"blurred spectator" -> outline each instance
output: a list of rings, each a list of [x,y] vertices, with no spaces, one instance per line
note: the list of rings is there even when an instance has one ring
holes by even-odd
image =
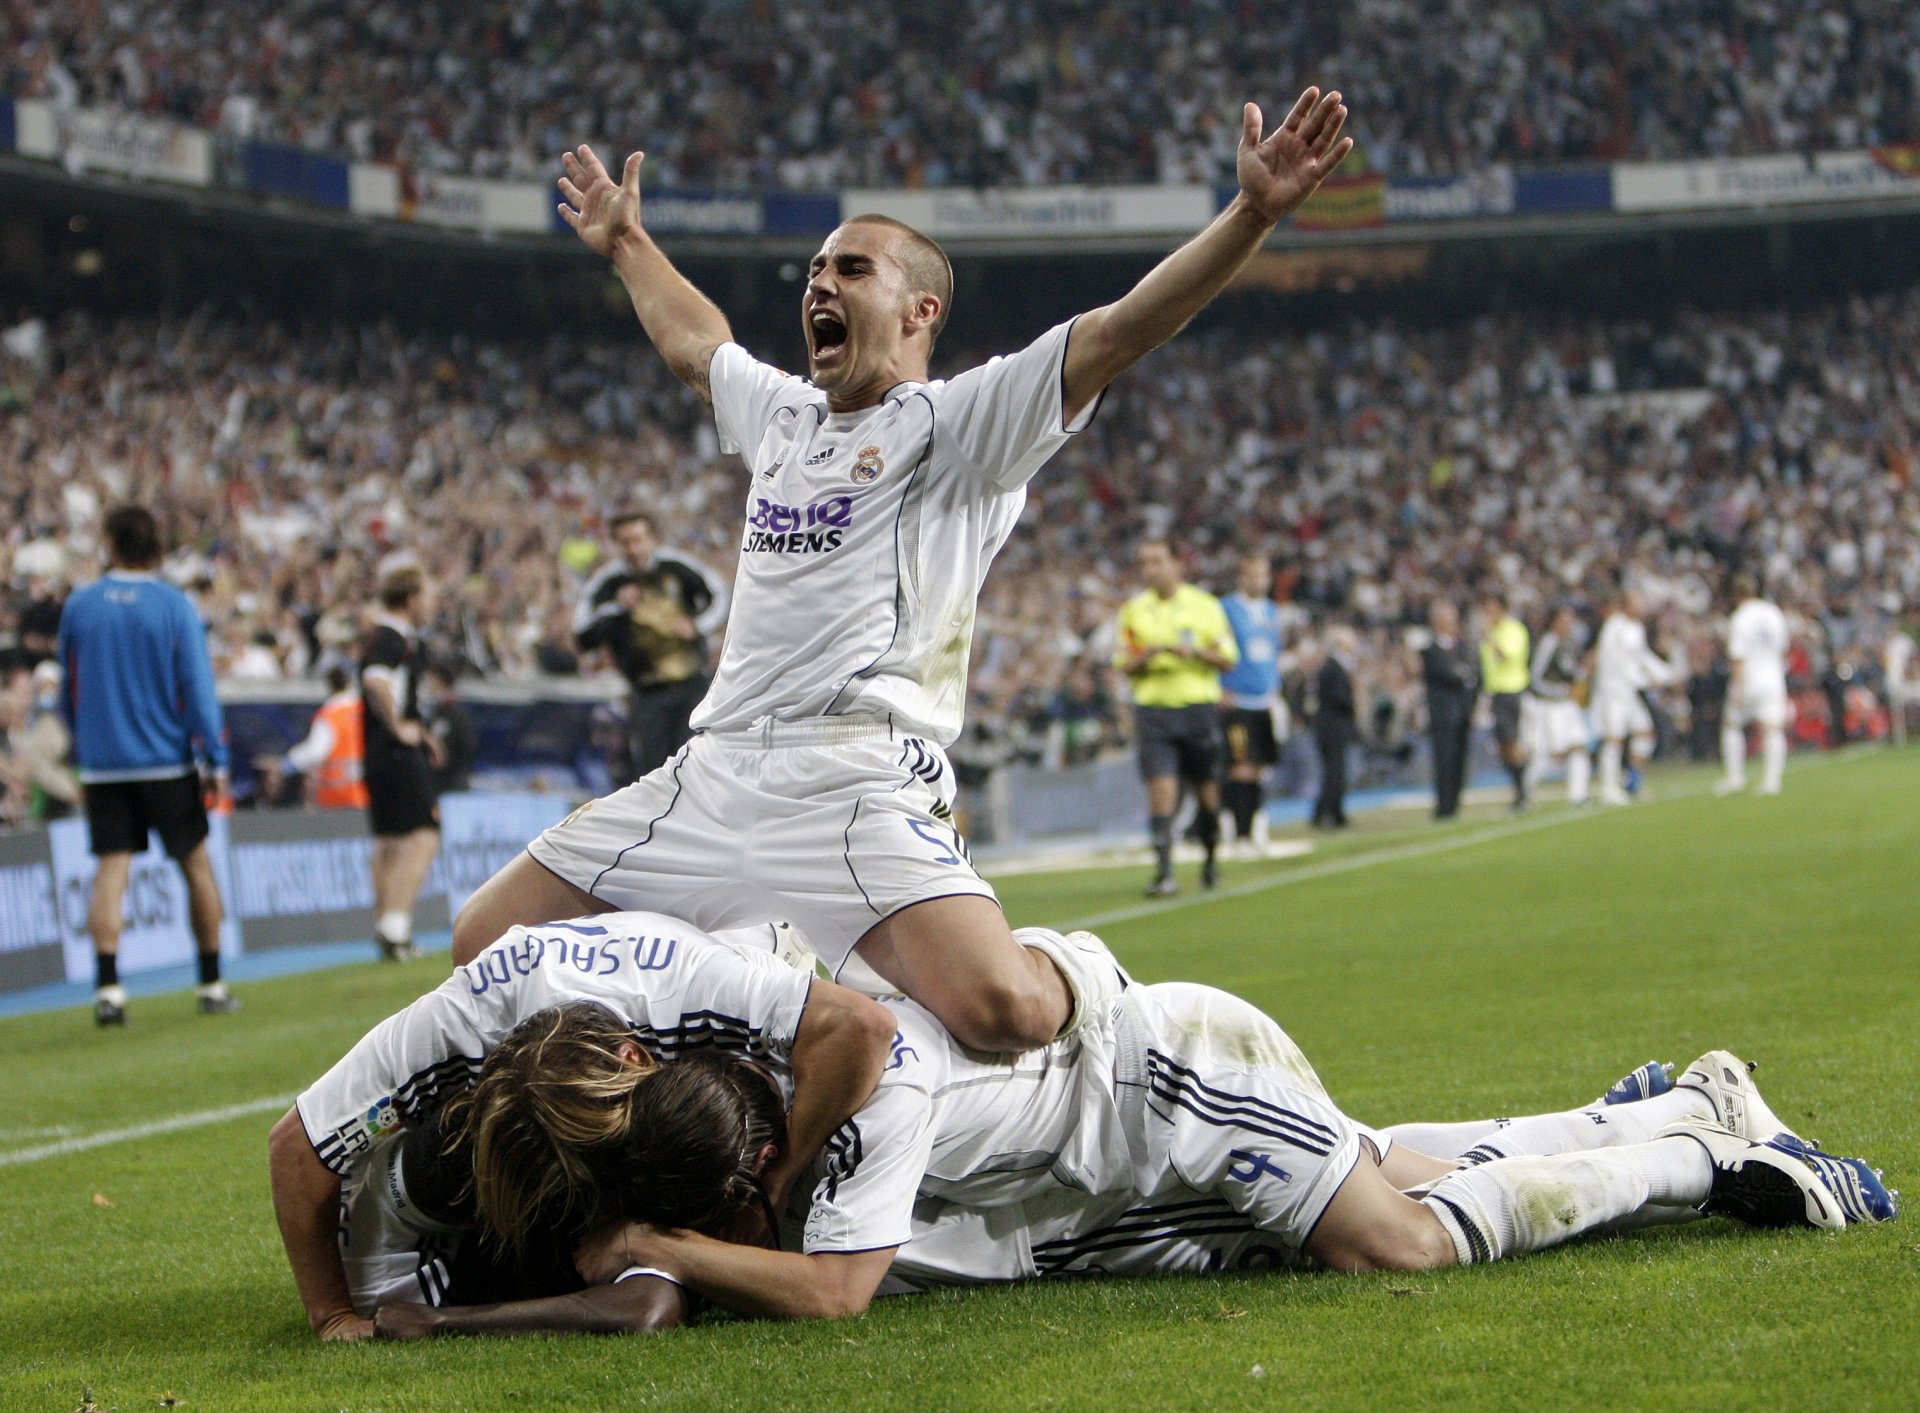
[[[582,140],[646,146],[649,182],[691,187],[1004,186],[1088,182],[1218,183],[1231,178],[1240,101],[1275,102],[1296,78],[1342,86],[1356,101],[1351,129],[1368,164],[1397,176],[1537,163],[1847,149],[1920,138],[1920,12],[1903,0],[1846,0],[1823,6],[1732,5],[1686,0],[1594,5],[1574,0],[1437,0],[1411,5],[1249,7],[1224,0],[1071,0],[1041,5],[982,0],[932,11],[869,0],[787,0],[778,6],[521,4],[510,8],[434,3],[125,0],[112,6],[18,0],[0,32],[0,94],[163,115],[239,138],[284,142],[431,173],[552,177],[553,154]]]
[[[969,709],[1011,758],[1039,758],[1072,663],[1107,660],[1134,541],[1152,525],[1183,538],[1196,582],[1225,590],[1247,546],[1272,554],[1279,611],[1290,634],[1337,618],[1354,626],[1369,749],[1397,749],[1419,695],[1401,644],[1429,599],[1490,581],[1507,585],[1514,615],[1537,630],[1552,603],[1573,602],[1589,621],[1621,580],[1635,585],[1680,644],[1721,635],[1713,598],[1732,567],[1754,567],[1773,588],[1795,634],[1794,692],[1813,691],[1808,722],[1825,731],[1826,622],[1844,599],[1844,631],[1876,667],[1896,626],[1920,601],[1920,478],[1912,474],[1920,291],[1622,322],[1514,313],[1412,331],[1386,319],[1279,337],[1226,302],[1218,328],[1181,336],[1118,382],[1097,418],[1031,486],[1029,506],[987,580],[974,637]],[[0,426],[12,521],[0,536],[6,614],[60,599],[66,567],[97,555],[98,507],[127,493],[160,505],[180,547],[165,566],[221,637],[270,631],[284,672],[313,680],[352,655],[361,594],[395,544],[409,544],[446,594],[422,634],[433,651],[491,679],[521,679],[575,665],[565,626],[581,582],[565,551],[590,507],[645,495],[661,534],[730,580],[741,511],[737,464],[719,457],[704,406],[614,341],[477,342],[377,327],[294,329],[201,314],[182,320],[103,320],[77,313],[47,323],[40,362],[0,354],[0,381],[18,391]],[[956,366],[1012,344],[955,351]],[[1614,392],[1590,392],[1600,357]]]

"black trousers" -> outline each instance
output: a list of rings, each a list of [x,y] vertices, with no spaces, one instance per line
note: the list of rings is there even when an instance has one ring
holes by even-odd
[[[1432,712],[1432,744],[1436,818],[1449,818],[1457,813],[1465,775],[1470,736],[1471,716],[1465,713]]]
[[[702,673],[681,682],[633,690],[629,700],[629,750],[635,778],[643,777],[667,762],[691,737],[690,716],[703,698],[711,680]]]
[[[1344,806],[1344,798],[1347,788],[1347,758],[1351,734],[1346,732],[1328,733],[1316,732],[1314,738],[1320,761],[1320,790],[1315,803],[1312,822],[1317,825],[1344,825],[1347,821]]]

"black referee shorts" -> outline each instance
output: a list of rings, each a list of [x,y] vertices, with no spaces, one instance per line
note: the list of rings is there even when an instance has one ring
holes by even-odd
[[[1270,711],[1230,707],[1222,713],[1228,763],[1234,765],[1272,766],[1278,759],[1278,748],[1273,729],[1273,719]]]
[[[208,822],[197,772],[167,779],[86,783],[83,789],[91,852],[97,857],[120,853],[143,853],[147,849],[149,832],[158,833],[166,853],[176,861],[185,859],[208,835]]]
[[[1490,696],[1492,710],[1494,738],[1503,747],[1516,744],[1520,738],[1522,706],[1524,693],[1497,693]]]
[[[1147,780],[1177,775],[1192,784],[1202,784],[1218,778],[1222,756],[1219,705],[1207,703],[1181,707],[1136,707],[1134,714],[1136,743],[1141,775]]]
[[[376,837],[399,837],[425,829],[438,830],[437,792],[426,751],[404,747],[376,756],[369,751],[365,772],[371,830]]]

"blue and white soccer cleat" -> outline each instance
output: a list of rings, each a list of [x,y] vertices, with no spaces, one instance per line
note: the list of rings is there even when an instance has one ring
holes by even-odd
[[[1757,1228],[1805,1227],[1841,1231],[1848,1223],[1837,1196],[1807,1161],[1776,1143],[1754,1143],[1721,1125],[1702,1119],[1689,1119],[1667,1126],[1657,1137],[1685,1136],[1701,1144],[1712,1163],[1712,1188],[1699,1210],[1708,1215],[1724,1215]]]
[[[1752,1079],[1753,1064],[1742,1060],[1725,1049],[1708,1052],[1686,1068],[1674,1081],[1675,1087],[1694,1090],[1705,1096],[1713,1107],[1715,1121],[1752,1142],[1764,1142],[1779,1134],[1800,1137],[1767,1106]]]
[[[1597,1101],[1597,1106],[1607,1106],[1638,1102],[1665,1094],[1673,1088],[1673,1065],[1650,1060],[1614,1083]]]
[[[1879,1170],[1870,1168],[1864,1160],[1827,1154],[1815,1145],[1790,1134],[1783,1133],[1768,1141],[1768,1145],[1793,1154],[1808,1165],[1836,1198],[1849,1223],[1891,1221],[1898,1213],[1898,1192],[1886,1187]]]

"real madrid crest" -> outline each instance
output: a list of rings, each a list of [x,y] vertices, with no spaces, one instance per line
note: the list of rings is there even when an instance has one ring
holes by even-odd
[[[879,477],[884,468],[879,445],[869,445],[860,449],[858,456],[850,472],[851,479],[854,483],[863,485],[871,483]]]

